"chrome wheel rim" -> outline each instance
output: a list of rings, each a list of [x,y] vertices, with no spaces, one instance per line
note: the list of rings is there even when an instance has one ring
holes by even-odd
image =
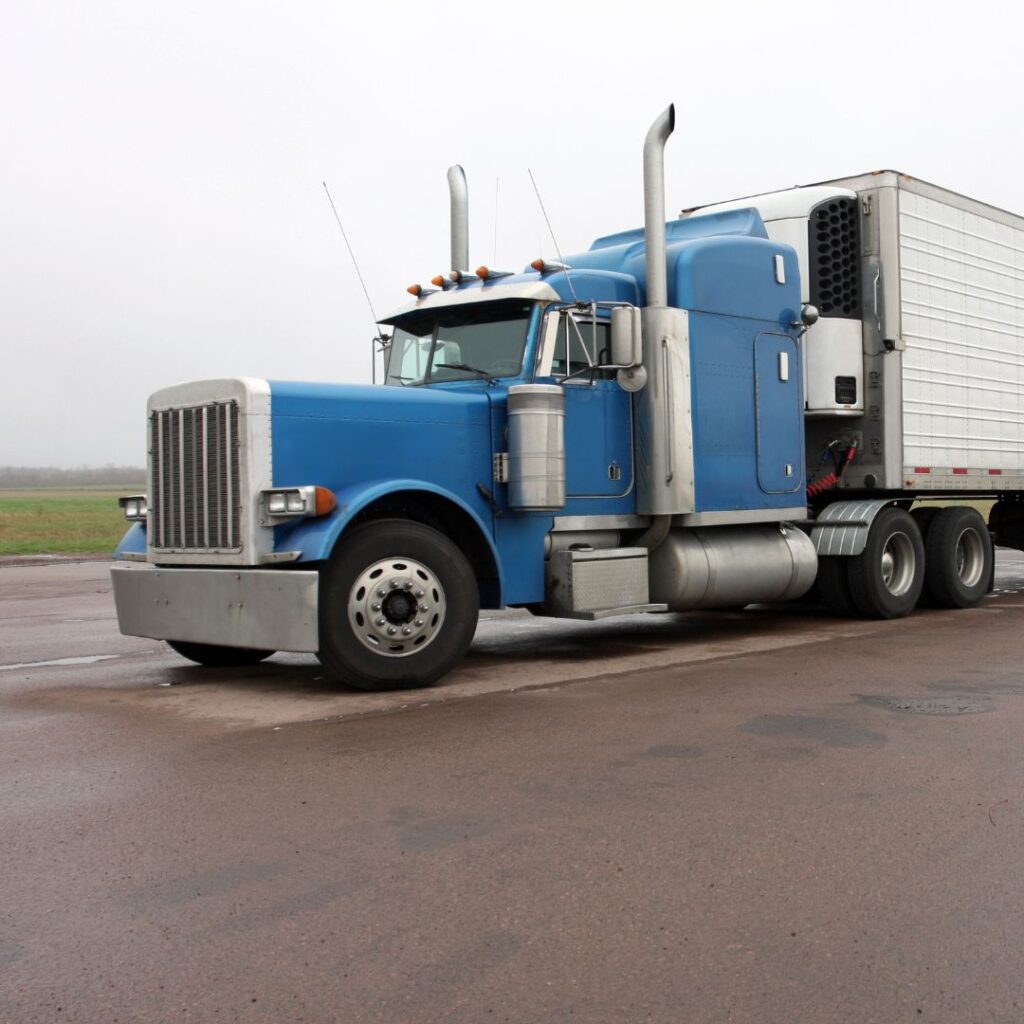
[[[894,533],[886,541],[881,558],[881,574],[883,585],[894,596],[902,596],[908,593],[913,583],[916,565],[915,552],[910,538],[904,533]]]
[[[420,563],[404,557],[393,557],[374,562],[360,573],[350,591],[348,602],[348,618],[353,631],[363,645],[377,655],[388,657],[405,657],[422,651],[436,639],[444,623],[446,608],[444,590],[435,573]]]
[[[957,540],[955,555],[956,559],[956,571],[963,585],[968,588],[976,586],[981,580],[984,568],[984,546],[981,538],[976,530],[972,528],[962,530]]]

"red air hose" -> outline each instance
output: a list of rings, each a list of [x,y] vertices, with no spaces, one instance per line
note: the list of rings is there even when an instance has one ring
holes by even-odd
[[[811,499],[835,487],[840,481],[855,457],[858,443],[854,441],[847,450],[840,469],[829,473],[822,478],[809,484],[807,488],[807,498]]]

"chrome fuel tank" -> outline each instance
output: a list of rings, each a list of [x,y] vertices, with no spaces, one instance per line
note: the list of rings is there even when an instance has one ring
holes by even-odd
[[[652,552],[650,561],[651,601],[668,604],[671,611],[735,606],[747,604],[793,600],[807,592],[813,583],[817,568],[817,557],[811,538],[795,527],[773,524],[672,530],[664,542]]]

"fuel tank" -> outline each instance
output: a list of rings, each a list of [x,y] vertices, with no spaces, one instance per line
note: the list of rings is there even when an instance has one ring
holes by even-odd
[[[817,557],[814,545],[807,535],[794,527],[777,524],[751,526],[717,527],[671,530],[666,540],[650,554],[650,601],[668,604],[671,611],[735,606],[797,599],[809,590],[816,576]]]

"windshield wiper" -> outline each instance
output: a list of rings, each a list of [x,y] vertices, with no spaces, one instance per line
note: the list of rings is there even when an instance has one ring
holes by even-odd
[[[496,383],[496,378],[487,372],[466,363],[437,363],[434,367],[441,368],[449,368],[473,373],[482,378],[487,380],[492,384]]]

